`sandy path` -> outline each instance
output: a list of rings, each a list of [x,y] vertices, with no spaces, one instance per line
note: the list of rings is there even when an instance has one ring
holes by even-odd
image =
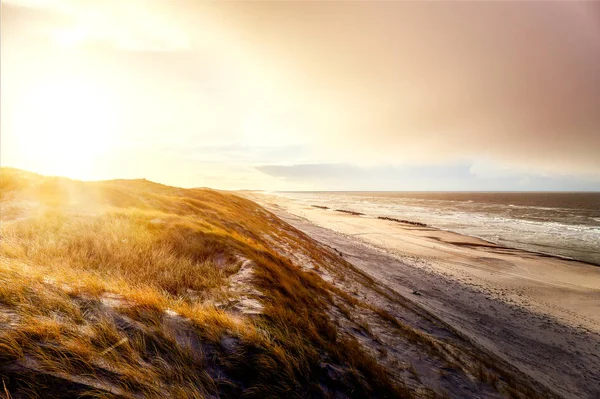
[[[346,259],[392,289],[423,306],[481,345],[494,352],[553,390],[567,398],[600,398],[600,267],[497,246],[481,240],[435,229],[413,226],[308,207],[280,197],[253,194],[253,199],[275,212],[280,217],[317,240],[342,252]]]

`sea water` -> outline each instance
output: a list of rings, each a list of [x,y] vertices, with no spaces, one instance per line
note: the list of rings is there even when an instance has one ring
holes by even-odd
[[[505,246],[575,259],[600,265],[600,193],[516,192],[315,192],[279,192],[278,194],[304,204],[326,206],[332,209],[344,209],[360,212],[372,217],[385,216],[425,223],[434,227],[484,239]]]

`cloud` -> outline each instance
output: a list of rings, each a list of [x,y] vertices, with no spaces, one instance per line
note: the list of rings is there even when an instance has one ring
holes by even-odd
[[[600,176],[600,7],[597,2],[197,2],[46,0],[2,1],[3,89],[3,142],[25,134],[14,127],[15,115],[27,115],[26,101],[44,81],[81,80],[110,97],[119,121],[115,141],[123,148],[182,159],[191,170],[202,165],[232,164],[231,179],[239,181],[250,175],[268,185],[309,184],[309,178],[338,187],[404,187],[408,189],[467,187],[477,183],[485,187],[552,187],[559,182],[566,188],[587,187]],[[124,162],[113,169],[123,175],[132,164]],[[165,166],[173,176],[182,171]]]
[[[506,169],[489,163],[457,162],[453,163],[430,165],[394,165],[364,166],[349,164],[309,164],[287,165],[269,165],[257,166],[258,170],[268,175],[283,179],[288,183],[311,184],[315,190],[359,190],[386,191],[391,190],[406,191],[503,191],[507,190],[528,191],[551,191],[556,190],[589,191],[600,190],[600,178],[591,178],[587,176],[551,176]]]
[[[281,68],[286,82],[294,82],[294,98],[303,100],[289,105],[309,115],[305,133],[330,161],[372,164],[381,162],[422,163],[488,157],[500,162],[552,173],[600,173],[600,111],[600,14],[596,3],[503,2],[451,2],[341,3],[329,2],[290,5],[276,4],[246,6],[239,23],[254,51]]]

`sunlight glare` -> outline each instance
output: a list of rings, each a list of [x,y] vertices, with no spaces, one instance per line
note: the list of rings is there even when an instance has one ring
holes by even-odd
[[[113,148],[117,122],[116,107],[99,85],[75,79],[66,79],[61,81],[55,81],[33,88],[25,97],[15,116],[15,129],[18,139],[18,146],[21,154],[34,169],[46,174],[58,175],[81,179],[95,179],[103,157]]]

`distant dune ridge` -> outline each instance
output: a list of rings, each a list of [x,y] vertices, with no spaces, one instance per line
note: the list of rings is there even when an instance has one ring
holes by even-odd
[[[211,189],[183,189],[141,180],[83,182],[4,168],[1,173],[0,322],[0,391],[12,398],[47,397],[157,398],[248,397],[404,398],[468,397],[475,392],[481,397],[555,397],[548,390],[474,344],[409,300],[391,292],[342,258],[337,250],[322,245],[248,199]]]

